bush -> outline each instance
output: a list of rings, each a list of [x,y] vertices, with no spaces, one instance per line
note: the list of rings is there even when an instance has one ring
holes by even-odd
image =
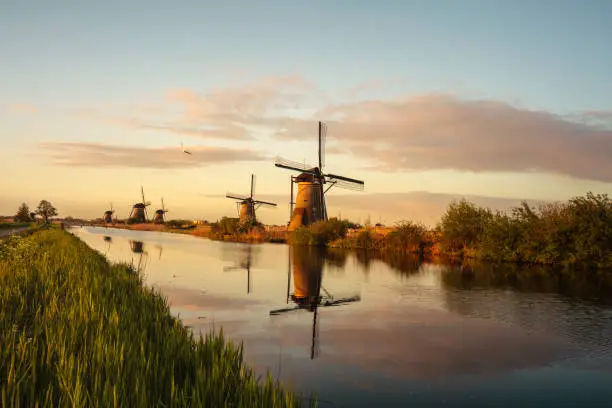
[[[441,243],[442,247],[448,252],[454,253],[457,252],[461,253],[467,249],[478,245],[481,241],[486,228],[492,217],[491,211],[487,208],[482,208],[478,207],[474,204],[463,199],[460,201],[451,203],[442,218],[439,226],[443,239]]]
[[[334,217],[326,221],[319,221],[314,223],[307,227],[301,227],[292,232],[291,238],[291,242],[299,245],[322,246],[326,246],[331,242],[345,237],[348,228],[348,224],[346,221],[342,221]]]
[[[424,225],[407,221],[402,221],[397,224],[396,229],[390,232],[385,238],[385,245],[387,248],[402,251],[417,253],[422,253],[428,242],[427,235],[427,230]]]
[[[525,202],[505,213],[499,212],[492,214],[489,209],[481,208],[465,201],[451,204],[442,219],[439,228],[442,235],[441,242],[442,250],[449,254],[458,254],[500,261],[510,261],[545,264],[580,265],[596,268],[612,267],[612,201],[604,194],[595,195],[589,192],[586,196],[576,197],[565,203],[547,203],[533,209]]]

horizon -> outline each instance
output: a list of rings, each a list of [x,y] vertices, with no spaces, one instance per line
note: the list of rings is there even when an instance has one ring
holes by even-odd
[[[316,162],[317,121],[327,122],[326,170],[365,181],[364,193],[333,188],[326,197],[329,214],[357,222],[366,218],[389,225],[403,219],[431,223],[452,200],[462,198],[496,209],[510,208],[520,202],[562,201],[591,192],[612,193],[612,82],[608,81],[612,52],[605,41],[612,37],[612,4],[597,0],[587,9],[579,1],[474,1],[468,5],[416,1],[373,3],[339,1],[329,5],[320,1],[287,4],[271,0],[232,7],[211,2],[184,1],[180,5],[106,2],[74,5],[64,9],[39,1],[9,5],[0,17],[0,34],[12,40],[0,44],[0,52],[7,57],[0,78],[0,134],[2,145],[0,214],[14,215],[23,201],[33,209],[43,198],[56,205],[61,217],[100,218],[112,201],[114,209],[126,217],[133,203],[140,200],[140,185],[154,208],[163,196],[170,219],[214,220],[236,216],[235,201],[224,198],[225,192],[247,193],[252,172],[257,175],[256,197],[277,201],[277,209],[258,209],[258,219],[267,224],[283,225],[288,221],[289,171],[273,167],[276,155],[300,162]],[[183,154],[181,144],[193,155]]]

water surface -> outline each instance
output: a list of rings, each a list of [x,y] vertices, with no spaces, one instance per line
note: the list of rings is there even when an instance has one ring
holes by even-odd
[[[419,261],[410,257],[381,255],[270,244],[253,245],[221,242],[177,234],[85,227],[71,231],[113,261],[132,262],[144,271],[146,284],[157,287],[168,298],[172,312],[196,332],[222,328],[231,339],[244,342],[246,360],[264,375],[267,370],[299,392],[317,391],[322,406],[364,407],[368,406],[471,407],[611,406],[612,394],[612,285],[601,279],[586,279],[552,273],[541,268],[519,269],[513,266],[476,266],[468,269]]]

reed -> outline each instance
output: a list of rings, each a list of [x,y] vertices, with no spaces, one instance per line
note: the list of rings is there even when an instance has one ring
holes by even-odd
[[[0,246],[0,396],[2,406],[87,406],[172,407],[195,406],[220,407],[290,407],[303,405],[307,401],[286,390],[268,375],[262,382],[243,362],[242,346],[226,341],[221,332],[196,337],[176,319],[171,316],[166,299],[154,290],[143,286],[140,275],[129,265],[112,265],[102,256],[68,233],[60,230],[44,230],[25,238],[12,238]]]

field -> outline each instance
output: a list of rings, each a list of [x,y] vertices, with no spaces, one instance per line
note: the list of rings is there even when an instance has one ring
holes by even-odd
[[[67,232],[53,229],[36,232],[27,238],[12,238],[0,247],[0,369],[2,406],[73,406],[180,407],[184,406],[231,407],[285,407],[298,406],[311,400],[286,391],[269,376],[263,381],[258,380],[251,369],[243,364],[241,346],[225,341],[222,332],[206,334],[206,338],[196,337],[170,314],[166,300],[153,290],[143,287],[139,274],[130,265],[110,265],[106,259]]]

